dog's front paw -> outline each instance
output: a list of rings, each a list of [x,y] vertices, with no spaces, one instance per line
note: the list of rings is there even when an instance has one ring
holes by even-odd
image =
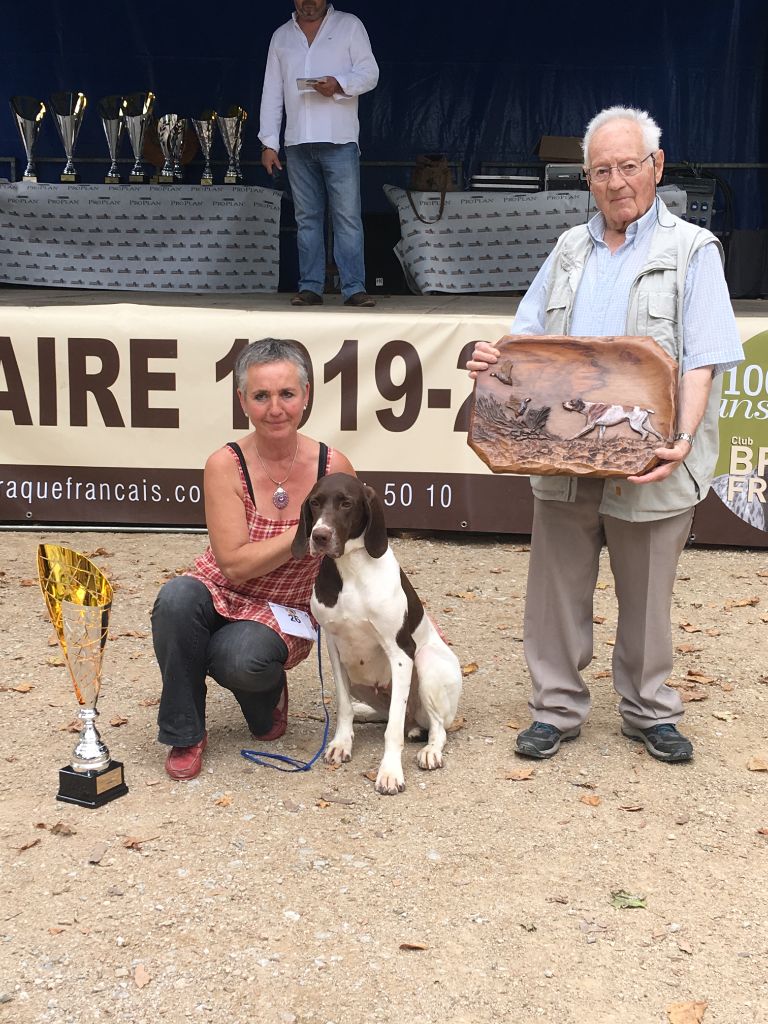
[[[351,761],[352,757],[352,743],[351,739],[344,739],[334,738],[326,750],[323,758],[326,763],[338,765]]]
[[[375,788],[377,792],[383,795],[395,795],[401,792],[405,789],[405,782],[401,765],[389,763],[383,760],[378,772],[375,784]]]
[[[417,753],[417,761],[418,765],[421,769],[430,771],[443,767],[442,752],[438,749],[427,744]]]

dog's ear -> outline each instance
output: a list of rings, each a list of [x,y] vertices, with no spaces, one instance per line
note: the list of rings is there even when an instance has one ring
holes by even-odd
[[[363,487],[368,515],[368,522],[364,534],[364,542],[366,550],[371,557],[380,558],[385,554],[388,548],[388,542],[383,505],[379,496],[375,490],[367,485]]]
[[[309,545],[309,538],[313,525],[312,514],[308,496],[304,501],[301,508],[298,527],[291,546],[291,553],[293,558],[298,560],[304,557],[307,553]]]

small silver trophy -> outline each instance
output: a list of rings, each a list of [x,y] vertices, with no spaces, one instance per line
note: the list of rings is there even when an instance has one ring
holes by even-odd
[[[10,101],[13,113],[24,147],[28,163],[23,175],[23,182],[38,182],[34,161],[34,151],[43,117],[46,110],[45,105],[38,99],[28,96],[13,96]]]
[[[125,99],[124,118],[135,162],[134,166],[129,176],[129,183],[145,184],[147,180],[142,161],[145,134],[148,123],[152,114],[155,98],[152,92],[139,92],[128,95]]]
[[[125,102],[121,96],[107,96],[98,101],[97,105],[106,136],[111,163],[109,170],[104,179],[104,184],[120,184],[120,179],[117,164],[117,156],[120,140],[124,126],[124,110]]]
[[[176,114],[165,114],[158,119],[157,126],[158,141],[164,158],[164,162],[158,176],[158,184],[172,184],[181,177],[181,152],[183,145],[186,126],[186,119],[180,117]]]
[[[228,166],[224,179],[224,184],[237,184],[242,177],[239,170],[239,155],[242,142],[242,131],[243,125],[247,118],[247,112],[239,106],[231,106],[224,115],[220,115],[217,120],[229,161]]]
[[[86,97],[80,92],[58,92],[51,95],[51,109],[56,127],[62,143],[67,161],[65,167],[60,176],[60,181],[64,183],[73,183],[78,181],[78,176],[73,163],[73,155],[76,142],[84,115],[87,103]]]
[[[83,726],[69,764],[60,770],[58,800],[88,807],[97,807],[128,792],[121,763],[112,759],[95,726],[103,654],[106,643],[113,591],[109,580],[86,556],[66,547],[40,543],[37,556],[39,579],[46,605],[69,669],[80,708],[78,715]]]
[[[211,110],[205,110],[198,119],[191,119],[198,138],[204,161],[204,168],[200,183],[202,185],[213,185],[213,178],[210,157],[217,114]]]

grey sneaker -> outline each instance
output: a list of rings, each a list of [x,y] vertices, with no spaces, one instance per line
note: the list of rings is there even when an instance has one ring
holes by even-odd
[[[646,729],[635,728],[623,723],[622,728],[623,735],[631,739],[643,742],[651,756],[659,760],[670,762],[682,762],[690,760],[693,756],[693,747],[690,741],[678,731],[674,724],[662,724]]]
[[[516,739],[516,751],[524,756],[542,759],[552,757],[558,750],[562,741],[572,740],[580,735],[580,727],[562,731],[547,723],[535,721],[529,728],[520,732]]]

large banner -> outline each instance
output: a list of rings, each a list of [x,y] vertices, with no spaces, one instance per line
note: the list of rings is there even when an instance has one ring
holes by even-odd
[[[345,451],[362,477],[382,492],[390,527],[485,532],[526,533],[530,528],[531,500],[527,478],[491,473],[465,442],[472,384],[463,368],[476,339],[495,341],[508,331],[509,322],[495,316],[391,315],[325,310],[320,314],[118,304],[3,309],[0,343],[0,522],[204,526],[202,468],[209,453],[249,429],[236,398],[232,368],[238,353],[249,341],[268,336],[292,338],[303,346],[311,369],[312,393],[303,431]],[[726,476],[724,513],[738,522],[737,494],[764,538],[765,479],[768,456],[768,360],[765,353],[768,318],[740,318],[740,328],[748,349],[748,361],[725,378],[723,393],[724,443],[720,476]],[[717,527],[722,536],[707,537],[708,542],[730,543],[727,528]]]

